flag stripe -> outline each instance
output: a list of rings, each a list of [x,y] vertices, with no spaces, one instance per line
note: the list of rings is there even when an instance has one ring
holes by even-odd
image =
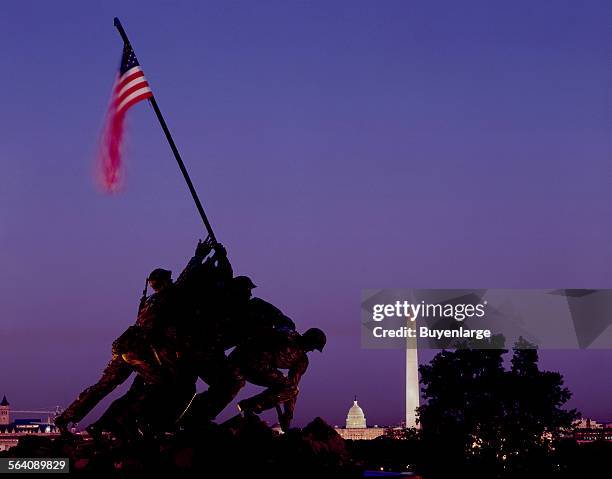
[[[132,74],[128,76],[123,76],[119,78],[115,87],[115,91],[118,91],[122,89],[125,85],[135,79],[140,77],[144,77],[144,73],[142,71],[138,71],[138,72]]]
[[[134,85],[129,88],[124,89],[116,98],[115,103],[117,105],[121,104],[125,99],[133,93],[140,90],[146,90],[149,86],[145,79],[144,81],[138,83]]]
[[[134,79],[127,83],[125,83],[123,87],[118,91],[117,96],[119,97],[123,96],[126,92],[126,91],[131,89],[134,86],[145,82],[147,87],[149,85],[143,75]]]
[[[120,114],[123,109],[127,110],[131,106],[139,101],[149,98],[153,96],[150,88],[149,87],[136,91],[126,97],[122,102],[117,108],[117,113]]]
[[[133,76],[140,73],[143,74],[142,71],[141,67],[137,65],[137,66],[134,67],[129,69],[129,70],[124,73],[120,75],[120,80],[124,80],[125,79]]]

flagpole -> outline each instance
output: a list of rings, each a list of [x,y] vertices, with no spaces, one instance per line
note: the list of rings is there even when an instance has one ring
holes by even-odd
[[[149,101],[152,106],[168,142],[187,185],[210,238],[216,244],[216,238],[212,228],[205,212],[186,168],[163,116],[156,101],[155,96],[150,96]],[[114,23],[125,44],[132,46],[119,19],[115,16]]]

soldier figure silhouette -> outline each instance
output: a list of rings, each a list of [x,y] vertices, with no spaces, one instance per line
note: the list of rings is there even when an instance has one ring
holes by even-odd
[[[276,406],[283,431],[290,427],[299,390],[297,385],[308,366],[307,353],[315,349],[322,351],[327,339],[322,331],[313,327],[301,335],[296,332],[294,322],[273,305],[251,295],[256,284],[247,276],[234,276],[224,247],[215,241],[209,239],[198,243],[195,254],[176,281],[172,282],[170,271],[159,268],[152,271],[146,282],[155,292],[147,298],[146,288],[140,303],[137,320],[113,343],[111,359],[98,382],[83,391],[77,398],[55,421],[64,434],[69,424],[79,422],[105,397],[135,372],[136,376],[128,392],[112,403],[100,419],[87,428],[93,438],[100,438],[103,431],[110,432],[119,440],[129,441],[173,430],[179,420],[184,427],[197,427],[204,422],[213,420],[236,396],[247,381],[268,388],[253,397],[240,401],[239,408],[243,415],[253,415]],[[195,395],[195,384],[198,377],[208,384],[208,390]],[[165,415],[156,414],[154,405],[164,400]],[[229,357],[225,352],[234,347]]]

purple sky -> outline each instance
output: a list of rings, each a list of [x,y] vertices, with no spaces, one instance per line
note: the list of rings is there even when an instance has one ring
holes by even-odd
[[[313,354],[296,415],[298,424],[320,414],[333,423],[343,422],[353,395],[357,393],[371,423],[395,423],[403,417],[403,351],[364,351],[360,349],[360,289],[390,287],[523,288],[612,287],[612,185],[610,88],[612,84],[612,4],[602,1],[483,1],[320,2],[128,2],[5,2],[0,20],[3,67],[0,79],[0,158],[3,174],[0,189],[0,391],[19,409],[67,405],[83,387],[95,381],[109,356],[111,341],[133,321],[145,275],[157,265],[179,272],[204,230],[151,109],[144,103],[130,111],[126,188],[111,198],[98,191],[92,174],[97,138],[122,46],[111,19],[121,17],[220,239],[226,245],[237,274],[250,274],[258,285],[257,294],[281,307],[303,329],[318,325],[328,332],[330,344],[323,355]],[[543,366],[561,371],[575,396],[571,404],[591,416],[612,420],[611,352],[606,351],[542,352]]]

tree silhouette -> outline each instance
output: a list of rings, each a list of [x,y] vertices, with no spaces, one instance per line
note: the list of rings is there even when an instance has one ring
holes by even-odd
[[[561,408],[571,397],[570,391],[563,386],[562,376],[556,372],[540,371],[538,367],[538,354],[536,348],[521,338],[514,346],[510,370],[504,368],[504,355],[509,352],[505,349],[477,349],[464,348],[438,353],[430,363],[420,367],[422,390],[426,402],[418,411],[422,431],[423,449],[426,453],[420,468],[429,477],[440,477],[461,472],[476,477],[514,477],[518,475],[552,472],[553,464],[551,450],[552,442],[564,428],[569,428],[578,416],[575,410],[566,411]],[[491,340],[490,346],[503,344],[503,338],[497,337]]]

